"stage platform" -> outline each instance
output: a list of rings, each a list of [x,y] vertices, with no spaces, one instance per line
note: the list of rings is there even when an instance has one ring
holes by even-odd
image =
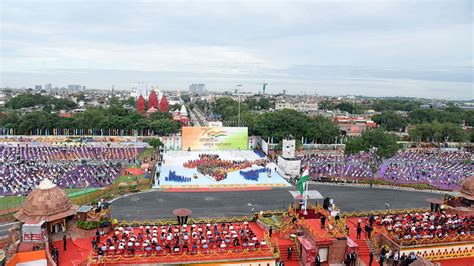
[[[223,160],[251,161],[265,159],[261,153],[257,153],[252,150],[226,150],[224,151],[166,151],[163,155],[163,161],[161,167],[157,167],[159,173],[159,184],[155,180],[154,188],[186,188],[190,189],[209,188],[244,188],[267,187],[287,187],[291,186],[280,174],[275,171],[276,164],[272,163],[268,163],[266,167],[271,169],[271,177],[265,172],[259,174],[258,181],[250,180],[245,179],[238,171],[229,172],[224,180],[217,181],[212,177],[199,173],[197,168],[186,168],[182,165],[191,160],[198,160],[200,154],[214,154],[219,155],[219,158]],[[169,175],[170,171],[174,171],[178,175],[191,178],[190,182],[180,182],[165,180]],[[262,166],[252,166],[241,170],[243,171],[262,168]],[[197,175],[197,178],[192,177]]]

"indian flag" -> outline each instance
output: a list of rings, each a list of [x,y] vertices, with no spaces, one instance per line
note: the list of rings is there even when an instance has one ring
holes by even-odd
[[[304,189],[304,183],[306,183],[308,181],[309,177],[309,167],[306,167],[302,175],[299,180],[298,184],[298,188],[301,195],[303,195]]]

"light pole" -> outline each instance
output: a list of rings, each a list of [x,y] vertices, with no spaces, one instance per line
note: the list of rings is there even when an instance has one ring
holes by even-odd
[[[238,127],[240,127],[240,108],[241,98],[239,94],[238,109]]]
[[[238,99],[238,127],[240,127],[240,111],[241,95],[239,94],[237,94],[239,98]],[[239,92],[239,90],[242,86],[243,85],[239,84],[235,86],[237,86],[237,88],[236,92]]]

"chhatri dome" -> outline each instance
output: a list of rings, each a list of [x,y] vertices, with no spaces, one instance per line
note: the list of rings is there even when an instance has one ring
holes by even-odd
[[[471,177],[466,178],[462,184],[460,191],[459,191],[461,196],[465,198],[470,200],[474,200],[474,176],[469,176]]]
[[[78,207],[77,205],[71,203],[66,193],[48,179],[43,179],[39,185],[28,195],[20,210],[15,214],[15,218],[23,222],[37,222],[44,221],[48,222],[62,219],[75,214]]]

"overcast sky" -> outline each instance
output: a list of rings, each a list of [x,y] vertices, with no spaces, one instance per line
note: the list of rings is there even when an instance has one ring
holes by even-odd
[[[113,83],[115,88],[126,89],[141,81],[167,89],[188,89],[189,83],[205,83],[207,88],[215,90],[234,89],[236,84],[243,84],[242,89],[257,91],[263,79],[268,82],[268,92],[277,93],[285,89],[289,92],[326,95],[358,94],[376,96],[411,96],[433,98],[474,99],[473,78],[473,4],[470,0],[422,1],[316,1],[287,2],[281,1],[191,1],[122,1],[118,0],[48,1],[1,0],[1,52],[0,87],[33,86],[37,84],[53,83],[53,87],[71,84],[83,84],[90,88],[110,89]]]

